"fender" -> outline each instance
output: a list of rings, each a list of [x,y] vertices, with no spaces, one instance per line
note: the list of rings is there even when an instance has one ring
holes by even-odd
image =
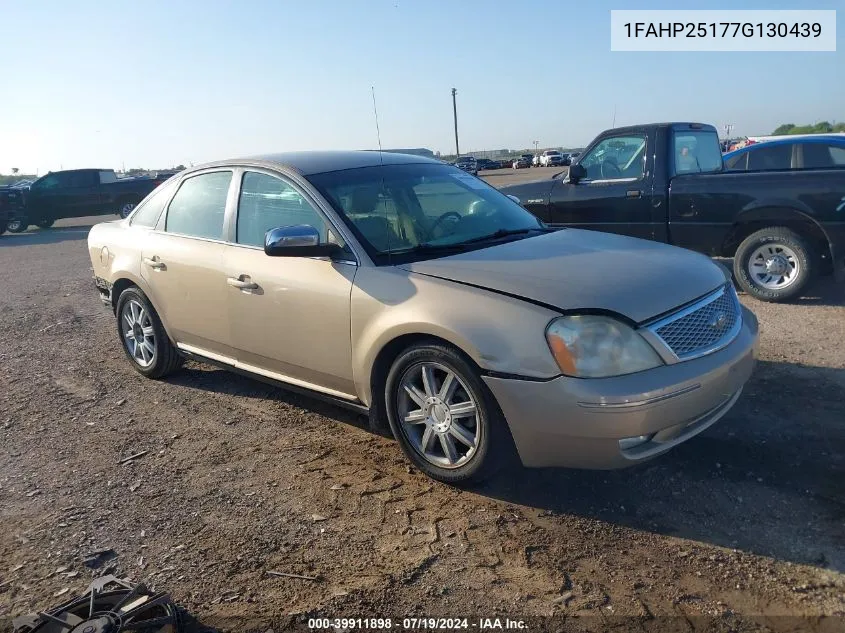
[[[810,225],[822,235],[829,246],[831,242],[830,236],[823,226],[813,217],[810,209],[799,200],[762,200],[753,202],[740,211],[734,221],[729,237],[736,235],[738,227],[745,224],[752,223],[775,225],[782,223],[787,224],[797,222]],[[723,245],[723,250],[728,242],[727,239]]]

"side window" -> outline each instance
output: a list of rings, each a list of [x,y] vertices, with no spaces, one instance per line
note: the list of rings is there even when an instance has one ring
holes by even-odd
[[[845,146],[837,145],[832,145],[828,147],[832,162],[834,166],[841,167],[845,167]]]
[[[75,172],[68,174],[68,181],[66,186],[73,188],[84,188],[94,186],[98,183],[98,173],[91,171],[81,171],[79,172]]]
[[[168,207],[165,231],[196,237],[220,240],[222,236],[226,203],[232,172],[225,171],[202,174],[185,179]]]
[[[822,143],[802,143],[803,167],[808,168],[830,168],[840,166],[845,166],[845,146],[840,146]]]
[[[725,161],[725,166],[727,170],[742,171],[747,169],[748,156],[749,152],[742,152]]]
[[[754,148],[749,151],[748,166],[748,170],[785,170],[791,168],[791,158],[794,144],[788,143],[766,147],[762,143],[760,147]]]
[[[643,177],[644,169],[646,138],[642,135],[632,135],[607,138],[599,142],[591,151],[578,161],[587,171],[587,178],[591,180],[605,180],[638,179]]]
[[[320,232],[321,242],[326,242],[327,226],[322,217],[300,193],[291,185],[279,178],[256,172],[246,172],[243,177],[238,205],[236,242],[240,244],[263,247],[266,232],[274,228],[307,224],[312,226]]]
[[[131,226],[138,226],[151,228],[155,227],[167,201],[175,189],[176,183],[172,182],[161,186],[156,189],[140,204],[138,208],[132,216],[130,222]]]

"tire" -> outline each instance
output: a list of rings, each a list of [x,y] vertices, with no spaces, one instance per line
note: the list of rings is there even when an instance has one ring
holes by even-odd
[[[120,207],[118,211],[118,215],[123,219],[126,219],[132,212],[137,205],[137,202],[124,200],[120,203]]]
[[[7,224],[7,230],[12,233],[21,233],[27,230],[29,225],[26,218],[17,217],[13,217],[8,219]]]
[[[43,229],[46,229],[52,227],[55,221],[54,219],[40,219],[42,220],[38,220],[35,224],[39,227]]]
[[[118,300],[116,309],[117,333],[123,349],[134,368],[143,375],[152,379],[163,378],[179,368],[184,360],[170,340],[157,313],[143,292],[135,286],[131,286],[122,292]],[[145,344],[133,347],[131,343],[139,332],[143,332]],[[129,322],[124,311],[128,311],[140,328]],[[131,338],[127,336],[129,325],[135,333]]]
[[[815,276],[817,259],[808,241],[793,230],[783,227],[768,227],[750,234],[739,246],[734,257],[734,276],[739,286],[750,295],[760,300],[770,302],[780,302],[789,300],[800,295]],[[784,270],[792,270],[791,274],[785,275],[779,274]],[[769,263],[776,269],[770,273]]]
[[[398,356],[387,375],[384,394],[388,420],[393,434],[408,459],[420,470],[433,479],[450,484],[459,484],[483,481],[508,462],[515,452],[512,438],[497,404],[475,368],[459,352],[445,345],[432,342],[411,346]],[[443,388],[450,373],[453,377],[450,383],[454,387],[448,396]],[[426,389],[423,375],[428,369],[431,388]],[[416,396],[410,396],[404,387],[414,384]],[[414,416],[414,420],[408,423],[401,421],[407,416]],[[471,414],[467,407],[474,404]],[[458,413],[461,404],[465,409]]]

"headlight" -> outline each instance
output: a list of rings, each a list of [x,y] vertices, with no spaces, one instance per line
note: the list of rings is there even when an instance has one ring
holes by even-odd
[[[656,352],[640,335],[627,325],[610,317],[589,315],[560,317],[551,322],[546,331],[546,337],[553,355],[562,372],[566,375],[584,378],[595,378],[617,376],[645,370],[660,366],[663,362]]]

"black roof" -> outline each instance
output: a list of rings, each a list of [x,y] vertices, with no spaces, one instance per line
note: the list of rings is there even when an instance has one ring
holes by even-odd
[[[713,125],[693,122],[662,122],[660,123],[654,123],[640,124],[622,127],[618,127],[606,130],[601,134],[636,132],[641,132],[651,128],[662,127],[687,130],[694,129],[701,129],[709,131],[715,131]]]
[[[218,161],[196,166],[194,170],[210,167],[243,164],[274,164],[287,167],[305,176],[321,173],[382,165],[411,164],[415,163],[434,164],[443,164],[439,161],[421,156],[371,150],[361,150],[357,151],[307,151],[270,154]]]

